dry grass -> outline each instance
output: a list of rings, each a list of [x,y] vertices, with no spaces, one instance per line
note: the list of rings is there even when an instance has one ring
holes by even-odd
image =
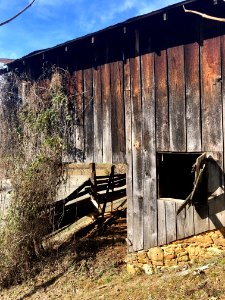
[[[174,299],[225,299],[225,257],[216,257],[210,261],[202,262],[202,264],[209,264],[208,269],[200,272],[195,272],[197,265],[189,266],[190,273],[186,275],[181,271],[188,266],[180,267],[177,269],[171,268],[150,276],[144,274],[133,276],[129,275],[126,271],[126,267],[124,260],[126,253],[126,245],[124,241],[126,236],[126,225],[123,218],[119,218],[100,236],[92,232],[81,238],[75,237],[72,242],[55,253],[54,258],[51,256],[42,260],[41,264],[45,265],[44,270],[37,276],[19,286],[15,286],[7,290],[0,291],[0,298],[4,300],[17,299],[57,299],[90,300],[88,299],[127,300]]]

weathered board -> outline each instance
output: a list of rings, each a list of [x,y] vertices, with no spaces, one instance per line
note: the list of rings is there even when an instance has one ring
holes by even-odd
[[[144,241],[143,236],[144,232],[143,215],[143,178],[142,180],[143,172],[143,150],[142,127],[142,116],[141,81],[140,75],[141,73],[141,68],[139,52],[139,33],[137,29],[134,34],[135,52],[135,57],[130,59],[131,79],[131,90],[132,112],[132,148],[133,170],[133,233],[136,238],[133,240],[134,249],[139,250],[143,249],[144,245],[143,244]]]
[[[117,61],[110,64],[111,74],[111,95],[112,117],[112,157],[113,163],[118,163],[124,161],[125,151],[125,138],[124,117],[124,113],[123,90],[123,64],[121,61]]]
[[[201,33],[203,42],[201,48],[201,82],[202,104],[201,102],[202,110],[202,151],[222,151],[223,149],[222,113],[221,83],[221,52],[219,30],[219,24],[215,22],[208,20],[203,20],[202,23]],[[219,36],[211,37],[210,35],[213,30],[214,34]]]
[[[110,81],[110,68],[109,64],[105,64],[101,67],[102,79],[102,116],[103,136],[103,162],[112,162],[112,142],[111,121],[111,102]]]
[[[76,158],[78,162],[82,162],[84,159],[84,115],[83,94],[83,77],[82,70],[75,72],[74,80],[75,90],[75,130],[76,142],[75,146],[76,154]]]
[[[185,45],[185,69],[186,91],[186,111],[187,133],[187,152],[201,152],[201,117],[200,106],[201,108],[200,101],[200,78],[199,73],[200,75],[199,60],[199,44],[196,42],[191,44]]]
[[[169,108],[168,97],[167,74],[167,55],[166,50],[161,50],[160,53],[155,53],[155,84],[156,118],[156,143],[157,151],[169,151],[170,146],[169,145],[170,138],[169,137]]]
[[[101,163],[103,160],[103,129],[101,115],[102,117],[102,104],[101,85],[101,69],[99,66],[93,69],[93,92],[94,112],[94,161]]]
[[[93,162],[94,160],[94,124],[93,95],[93,71],[91,67],[90,69],[86,69],[83,71],[84,89],[84,134],[85,156],[85,161],[88,162]]]
[[[133,243],[134,236],[133,231],[133,188],[132,171],[133,167],[132,156],[132,117],[131,110],[132,112],[131,103],[131,93],[130,70],[130,63],[129,59],[125,59],[124,64],[124,92],[125,114],[125,119],[126,141],[126,156],[127,170],[126,174],[127,188],[127,197],[128,201],[127,206],[127,233],[128,249],[131,253],[134,250]]]
[[[143,130],[142,137],[143,135],[143,172],[144,176],[143,195],[143,205],[144,239],[144,248],[147,249],[153,247],[157,245],[157,200],[155,196],[156,194],[156,156],[155,125],[155,100],[154,77],[154,53],[149,53],[141,56],[142,82],[142,102],[143,118],[143,122],[142,126]],[[151,42],[149,39],[149,51],[151,46]]]
[[[182,45],[179,46],[173,47],[168,49],[168,75],[169,97],[169,105],[170,143],[170,151],[179,152],[186,152],[186,129],[185,106],[185,93],[184,70],[184,49]]]

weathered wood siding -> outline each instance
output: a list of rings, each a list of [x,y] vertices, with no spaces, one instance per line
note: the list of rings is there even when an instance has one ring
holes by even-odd
[[[103,163],[127,163],[127,186],[128,206],[127,219],[129,252],[160,245],[217,227],[225,226],[225,211],[224,196],[210,202],[198,211],[193,207],[186,208],[177,217],[176,213],[182,203],[176,200],[157,200],[157,173],[156,162],[157,152],[174,152],[178,153],[209,152],[217,159],[223,175],[224,152],[225,96],[225,26],[209,20],[204,20],[195,15],[187,14],[180,7],[171,11],[168,17],[160,14],[135,22],[130,22],[125,26],[119,26],[95,39],[90,37],[80,42],[80,46],[69,46],[66,54],[55,53],[59,66],[63,56],[67,55],[66,63],[74,83],[76,94],[74,102],[76,123],[74,137],[75,161]],[[46,57],[51,58],[51,50]],[[33,65],[38,66],[38,58]],[[220,176],[218,169],[215,176]],[[29,67],[32,69],[32,59]]]

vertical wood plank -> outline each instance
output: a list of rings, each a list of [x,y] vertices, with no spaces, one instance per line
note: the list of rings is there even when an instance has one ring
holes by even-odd
[[[113,163],[119,163],[124,162],[125,154],[125,139],[124,116],[124,111],[123,92],[122,94],[123,88],[123,70],[121,61],[117,61],[110,64],[111,74],[111,94],[112,116],[112,155]]]
[[[199,46],[197,42],[190,44],[184,46],[185,52],[185,68],[186,90],[186,110],[187,132],[187,152],[201,151],[201,114],[200,109],[201,105],[200,100],[200,78],[199,55],[200,51],[199,50]]]
[[[223,227],[225,223],[225,206],[224,187],[224,183],[223,160],[223,155],[221,152],[213,153],[207,152],[207,157],[211,158],[207,164],[208,184],[208,190],[209,222],[209,228],[210,230]]]
[[[194,207],[194,219],[195,235],[209,230],[209,226],[208,211],[208,205],[205,205],[201,207]]]
[[[93,162],[94,160],[94,120],[93,99],[93,71],[91,68],[83,71],[84,85],[84,136],[85,150],[85,154],[86,162]]]
[[[222,111],[221,88],[221,69],[220,40],[220,36],[213,37],[209,37],[212,31],[214,36],[217,32],[219,36],[219,24],[215,22],[207,20],[202,20],[202,32],[203,46],[201,46],[201,72],[202,76],[201,80],[202,94],[202,151],[223,151],[223,138],[222,131],[223,133],[222,122]]]
[[[193,235],[194,235],[195,231],[194,224],[194,210],[193,206],[188,206],[190,207],[186,207],[185,211],[186,217],[186,225],[184,229],[185,231],[185,237],[189,237]]]
[[[169,201],[165,201],[166,223],[166,228],[167,244],[171,242],[176,240],[177,236],[176,235],[176,205],[175,201],[171,201],[167,200]]]
[[[103,162],[107,163],[111,163],[112,161],[112,138],[111,133],[112,135],[111,126],[111,103],[110,82],[110,69],[109,64],[105,63],[102,67],[101,65],[102,81],[102,107],[103,115],[102,119],[103,133]]]
[[[186,129],[185,106],[185,91],[184,68],[184,50],[183,45],[169,48],[167,52],[168,56],[168,74],[169,96],[169,104],[170,136],[170,150],[178,152],[186,152]]]
[[[166,50],[161,50],[160,54],[155,54],[155,86],[156,108],[156,133],[157,131],[156,139],[157,151],[169,151],[169,113],[168,115],[169,109],[168,99],[167,76],[167,57]]]
[[[166,218],[165,205],[165,201],[161,200],[159,200],[157,201],[158,213],[158,246],[163,245],[165,245],[167,241],[166,238]]]
[[[133,175],[132,168],[133,170],[132,157],[132,116],[131,97],[130,66],[130,62],[127,58],[124,64],[124,91],[125,113],[125,118],[126,140],[126,160],[127,164],[126,179],[127,189],[126,187],[127,199],[127,231],[128,247],[128,251],[131,252],[133,251],[133,242],[134,238],[133,227]]]
[[[223,130],[223,171],[225,171],[225,24],[221,24],[221,61],[222,65],[221,69],[222,75],[222,112]]]
[[[75,152],[76,158],[77,162],[83,162],[84,160],[84,114],[83,109],[84,111],[83,98],[83,77],[82,70],[80,70],[75,72],[75,123],[75,129],[76,143],[75,147],[76,153]]]
[[[135,32],[135,57],[130,59],[131,71],[131,89],[132,111],[132,144],[133,166],[133,211],[134,215],[133,220],[133,227],[134,241],[133,245],[135,250],[142,250],[144,245],[143,244],[143,159],[142,154],[143,156],[142,146],[143,148],[142,139],[142,112],[141,89],[140,67],[139,44],[139,33],[137,29]]]
[[[141,56],[142,68],[142,99],[143,121],[143,152],[144,190],[143,188],[144,206],[144,249],[148,249],[157,245],[157,199],[156,176],[156,152],[155,129],[155,99],[154,76],[154,53],[149,53]],[[149,49],[150,47],[150,40],[149,42]]]
[[[176,219],[177,235],[177,239],[183,239],[185,236],[186,218],[186,210],[184,209],[177,215]],[[182,201],[180,204],[178,201],[174,204],[176,204],[176,213],[182,204]]]
[[[97,163],[102,163],[103,159],[103,133],[102,128],[103,130],[102,123],[102,108],[101,87],[101,70],[99,66],[93,70],[93,77],[94,97],[94,161]]]

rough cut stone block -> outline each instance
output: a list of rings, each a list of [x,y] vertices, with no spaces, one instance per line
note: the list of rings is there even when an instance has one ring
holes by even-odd
[[[163,248],[158,247],[154,247],[156,248],[153,248],[148,251],[148,255],[149,259],[151,259],[153,261],[163,261],[164,257],[164,253],[162,249]]]
[[[142,268],[141,268],[136,265],[131,264],[127,264],[127,272],[132,275],[141,274],[143,272]]]

